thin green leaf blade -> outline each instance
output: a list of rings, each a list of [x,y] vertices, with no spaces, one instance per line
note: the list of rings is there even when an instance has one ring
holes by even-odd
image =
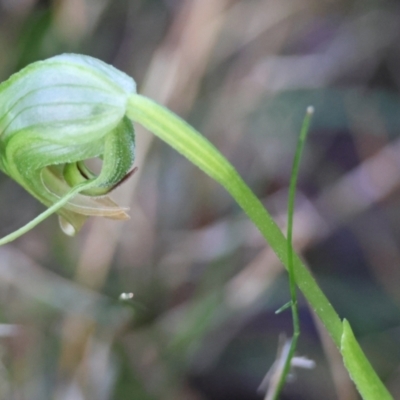
[[[344,319],[343,324],[343,331],[341,343],[341,353],[346,367],[359,392],[362,396],[364,400],[394,400],[383,384],[364,354],[353,333],[350,325],[348,321]]]

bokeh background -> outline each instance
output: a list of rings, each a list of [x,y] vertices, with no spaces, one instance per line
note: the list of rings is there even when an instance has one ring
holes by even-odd
[[[136,78],[140,92],[166,105],[194,125],[222,151],[284,228],[286,217],[287,190],[293,154],[305,108],[312,104],[316,111],[301,168],[295,215],[295,244],[341,317],[349,319],[368,357],[395,398],[400,399],[400,28],[400,5],[397,1],[377,0],[0,0],[0,81],[31,62],[64,52],[78,52],[98,57]],[[260,385],[277,356],[281,334],[292,335],[290,311],[275,315],[275,310],[289,300],[287,274],[258,233],[224,190],[160,141],[137,126],[137,173],[113,195],[120,204],[130,207],[131,220],[123,223],[92,218],[74,239],[62,234],[54,216],[15,242],[0,248],[0,399],[9,400],[165,400],[263,400],[266,385]],[[300,306],[302,332],[297,353],[316,361],[314,370],[296,369],[281,399],[359,399],[330,340],[301,297]],[[5,175],[0,176],[0,232],[2,236],[26,223],[44,208]],[[134,293],[133,300],[119,301],[120,293]]]

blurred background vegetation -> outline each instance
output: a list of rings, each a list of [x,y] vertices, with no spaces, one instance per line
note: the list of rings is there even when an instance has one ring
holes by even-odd
[[[394,0],[0,0],[0,80],[4,80],[28,63],[64,52],[86,53],[112,64],[135,78],[140,92],[168,106],[195,126],[227,156],[284,228],[290,167],[301,121],[307,105],[314,105],[316,111],[301,170],[295,217],[295,244],[341,317],[348,317],[368,357],[395,398],[400,398],[400,60],[400,5]],[[221,188],[169,148],[137,126],[137,173],[113,196],[119,203],[130,207],[131,221],[122,223],[93,218],[72,240],[62,234],[54,216],[12,244],[0,248],[0,399],[11,400],[154,400],[253,400],[265,398],[259,386],[276,358],[280,334],[292,335],[290,311],[275,316],[274,311],[289,300],[286,272],[230,197]],[[314,370],[296,369],[281,399],[353,400],[358,398],[325,331],[320,326],[302,298],[300,304],[302,334],[297,352],[316,361]],[[3,174],[0,178],[0,235],[11,232],[38,214],[44,208]],[[134,293],[133,300],[119,301],[120,293]]]

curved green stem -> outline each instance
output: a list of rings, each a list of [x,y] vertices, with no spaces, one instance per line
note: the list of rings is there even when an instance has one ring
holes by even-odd
[[[229,192],[258,228],[266,240],[284,265],[288,267],[287,241],[280,229],[258,199],[245,183],[233,167],[209,141],[187,123],[165,108],[142,95],[130,95],[127,111],[128,116],[133,120],[141,124],[170,145],[218,182]],[[335,343],[339,348],[342,332],[342,323],[336,312],[313,278],[308,270],[299,257],[294,252],[293,257],[293,270],[296,283],[330,334]]]
[[[90,188],[92,181],[89,181],[76,186],[70,190],[67,194],[58,201],[35,218],[28,223],[22,227],[0,239],[0,246],[9,243],[18,238],[32,229],[51,215],[57,212],[61,208],[70,200],[79,193],[84,190]]]

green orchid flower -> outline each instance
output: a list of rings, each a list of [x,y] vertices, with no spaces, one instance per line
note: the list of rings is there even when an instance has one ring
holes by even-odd
[[[79,230],[87,216],[101,216],[117,219],[126,219],[129,215],[106,195],[129,175],[134,161],[135,136],[131,120],[125,116],[128,97],[137,90],[133,79],[111,66],[91,57],[72,54],[65,54],[32,64],[12,76],[0,86],[0,169],[16,181],[41,202],[49,207],[61,199],[76,185],[86,183],[86,187],[77,194],[58,210],[61,226],[66,233],[73,234]],[[97,176],[85,164],[85,160],[96,157],[102,158],[102,168]]]

